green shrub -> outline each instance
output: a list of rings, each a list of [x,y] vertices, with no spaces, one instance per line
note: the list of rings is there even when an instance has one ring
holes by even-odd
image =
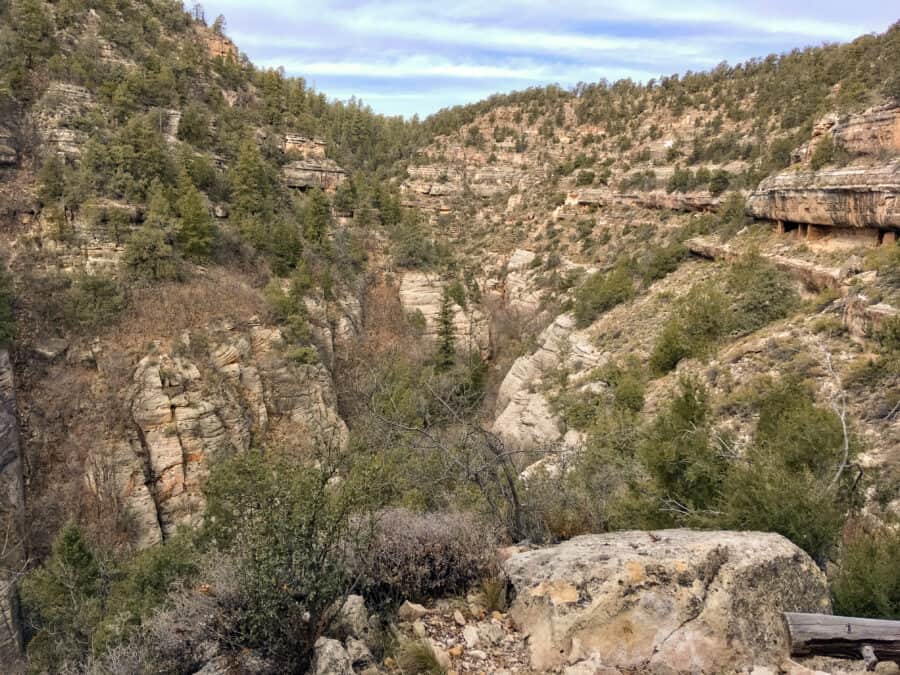
[[[672,317],[666,322],[650,356],[650,366],[656,373],[663,374],[672,370],[685,358],[694,358],[706,356],[730,328],[732,319],[730,314],[728,298],[711,283],[695,285],[677,304]]]
[[[147,226],[143,226],[133,232],[125,248],[123,255],[123,264],[129,275],[135,278],[154,281],[178,280],[182,278],[182,270],[173,247],[166,239],[166,235],[163,231]]]
[[[37,671],[60,672],[64,664],[81,664],[90,652],[92,633],[103,617],[102,596],[105,582],[100,564],[77,527],[68,524],[55,540],[50,557],[43,565],[29,574],[22,583],[21,594],[25,614],[34,634],[28,645],[29,664]]]
[[[86,662],[119,644],[127,641],[138,632],[144,620],[167,602],[169,592],[175,584],[190,577],[197,570],[197,554],[190,534],[179,533],[165,544],[140,552],[132,558],[118,563],[94,550],[75,525],[67,525],[57,536],[48,559],[25,577],[21,587],[23,610],[33,635],[27,646],[30,667],[37,672],[80,672]]]
[[[799,298],[788,275],[755,251],[743,256],[731,266],[727,280],[728,289],[734,299],[732,305],[734,328],[742,333],[752,332],[776,320],[784,318],[799,304]]]
[[[836,483],[834,477],[843,459],[844,437],[840,420],[832,410],[817,405],[809,387],[795,379],[785,379],[762,393],[757,402],[759,417],[751,446],[744,452],[744,461],[734,466],[725,485],[722,524],[734,528],[777,532],[789,538],[818,561],[823,562],[833,549],[849,506],[850,470],[845,471]],[[852,462],[854,448],[851,443],[846,462]]]
[[[718,214],[720,222],[718,232],[721,239],[725,240],[732,237],[750,222],[746,212],[746,202],[743,196],[740,192],[731,192],[724,200],[719,207]]]
[[[711,410],[708,392],[701,382],[691,377],[682,377],[678,383],[678,389],[667,408],[660,413],[646,431],[638,449],[640,459],[673,508],[702,512],[713,507],[719,497],[723,479],[727,470],[727,462],[714,444],[711,433]]]
[[[426,235],[421,224],[419,214],[411,209],[404,212],[401,222],[391,230],[391,236],[393,241],[392,254],[397,265],[404,268],[415,269],[427,268],[435,264],[439,257],[435,245]]]
[[[847,616],[856,616],[900,620],[900,577],[897,566],[900,559],[900,529],[894,524],[879,525],[874,523],[856,522],[847,527],[843,537],[838,567],[831,581],[835,613]]]
[[[620,304],[629,300],[634,296],[635,290],[630,271],[627,266],[619,264],[610,272],[606,273],[598,272],[591,275],[576,292],[575,299],[575,316],[577,324],[581,327],[589,326],[599,315]]]
[[[727,171],[721,170],[716,170],[712,175],[709,181],[709,192],[715,196],[720,195],[729,188],[731,181],[731,176]]]
[[[647,286],[675,271],[683,260],[687,258],[688,252],[684,245],[676,242],[665,246],[652,246],[639,260],[639,268],[644,285]]]
[[[467,304],[466,293],[466,289],[462,282],[458,279],[455,279],[447,285],[447,293],[450,298],[455,304],[464,309],[466,308]]]
[[[366,560],[372,522],[366,515],[381,485],[375,477],[356,473],[333,442],[325,441],[314,449],[316,462],[306,464],[281,456],[266,456],[254,450],[215,466],[205,486],[207,505],[203,537],[235,561],[240,601],[221,607],[220,621],[229,627],[230,647],[255,649],[279,663],[285,672],[305,672],[315,643],[330,622],[336,604],[355,585],[351,569],[353,560]],[[338,482],[331,481],[339,475],[344,479]]]
[[[587,170],[582,170],[577,174],[576,181],[576,185],[581,186],[585,186],[594,184],[595,178],[595,172]]]
[[[886,319],[876,331],[876,338],[883,352],[889,355],[900,355],[900,315]]]
[[[849,160],[849,156],[847,152],[834,138],[832,134],[827,134],[816,146],[810,159],[810,169],[817,171],[830,164],[844,164]]]
[[[84,330],[95,330],[111,324],[127,303],[124,293],[116,279],[100,273],[90,274],[83,272],[76,275],[71,285],[67,290],[63,299],[63,311],[66,321],[71,327]]]

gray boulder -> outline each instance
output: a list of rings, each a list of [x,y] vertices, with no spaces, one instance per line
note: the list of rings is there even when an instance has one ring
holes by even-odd
[[[537,670],[552,669],[572,661],[573,651],[595,655],[607,668],[636,669],[665,665],[678,672],[722,672],[763,663],[777,663],[787,655],[787,638],[782,611],[831,612],[826,578],[809,556],[782,536],[767,533],[667,530],[654,532],[626,532],[578,537],[557,546],[515,554],[503,564],[517,594],[509,615],[527,637],[532,665]]]

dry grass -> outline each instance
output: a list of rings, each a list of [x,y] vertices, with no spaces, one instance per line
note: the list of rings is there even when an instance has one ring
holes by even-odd
[[[507,583],[506,579],[500,576],[497,576],[484,579],[481,583],[481,592],[485,604],[485,608],[490,612],[496,611],[501,612],[506,611],[508,602],[507,595]]]
[[[212,268],[202,275],[198,274],[185,283],[170,283],[135,289],[132,294],[128,309],[123,313],[119,322],[105,337],[112,338],[122,347],[141,346],[149,339],[173,339],[186,330],[196,330],[216,321],[228,321],[238,324],[246,324],[250,318],[255,316],[264,317],[267,309],[261,291],[250,286],[239,276],[221,268]]]
[[[440,663],[430,643],[423,639],[411,639],[407,638],[401,640],[396,656],[397,662],[402,671],[403,675],[445,675],[447,671]]]

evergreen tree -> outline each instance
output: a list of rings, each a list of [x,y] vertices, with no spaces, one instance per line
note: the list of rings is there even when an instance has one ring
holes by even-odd
[[[180,278],[180,271],[175,252],[171,244],[167,241],[166,235],[159,229],[147,224],[133,232],[126,246],[123,257],[123,262],[126,268],[132,276],[153,281],[172,280]]]
[[[454,365],[456,352],[455,345],[454,314],[454,304],[450,292],[445,288],[443,293],[438,322],[438,339],[437,366],[439,370],[447,370]]]
[[[64,166],[58,154],[53,151],[47,158],[42,166],[38,176],[39,182],[39,197],[42,205],[45,206],[56,203],[63,197],[65,186]]]
[[[166,189],[159,180],[154,180],[150,188],[147,214],[145,218],[145,224],[149,227],[160,230],[167,231],[172,228],[174,220],[173,212],[168,193]]]
[[[265,219],[270,218],[274,212],[275,202],[274,185],[265,162],[257,144],[252,138],[248,138],[241,144],[236,163],[230,177],[232,189],[232,202],[235,215],[239,217],[259,216]]]
[[[304,208],[303,229],[305,238],[314,244],[323,245],[332,226],[331,209],[328,198],[322,190],[316,188],[310,191]]]
[[[31,67],[37,58],[48,56],[53,50],[53,24],[51,18],[44,12],[43,3],[38,0],[14,0],[12,7],[12,21],[16,34],[16,51],[24,57],[26,67]]]
[[[91,633],[102,617],[101,583],[102,579],[100,565],[77,527],[70,525],[63,529],[54,542],[51,555],[44,565],[27,576],[22,585],[21,593],[26,615],[37,631],[28,646],[30,665],[38,672],[60,672],[59,666],[66,662],[76,663],[89,651]]]
[[[216,230],[203,196],[195,187],[186,172],[182,171],[179,177],[178,187],[179,195],[177,206],[181,223],[177,237],[180,248],[188,258],[200,261],[208,259],[212,253],[216,240]]]
[[[0,347],[4,346],[12,340],[14,333],[13,292],[12,280],[6,269],[5,264],[0,259]]]

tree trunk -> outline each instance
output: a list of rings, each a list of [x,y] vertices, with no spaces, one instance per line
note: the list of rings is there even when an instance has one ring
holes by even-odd
[[[828,615],[785,612],[784,615],[790,638],[790,651],[792,656],[820,655],[856,659],[865,659],[869,670],[873,669],[878,660],[891,660],[900,663],[900,621],[843,617]]]

